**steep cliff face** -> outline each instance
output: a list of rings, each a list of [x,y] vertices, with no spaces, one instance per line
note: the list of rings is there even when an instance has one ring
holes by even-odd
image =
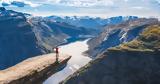
[[[63,43],[67,42],[66,39],[68,38],[77,37],[78,39],[79,35],[87,35],[89,31],[84,30],[86,29],[81,28],[77,28],[73,26],[66,24],[58,23],[47,20],[41,17],[33,17],[27,14],[22,13],[13,11],[11,10],[7,10],[4,8],[0,8],[0,69],[4,69],[14,65],[26,59],[27,58],[43,54],[46,54],[52,52],[54,47]]]
[[[19,62],[24,59],[31,56],[35,56],[42,53],[43,50],[39,48],[38,44],[36,43],[37,41],[36,37],[34,33],[31,28],[31,26],[27,21],[27,20],[23,14],[21,13],[16,12],[12,11],[5,10],[1,12],[0,21],[0,47],[0,69],[2,69],[12,65],[18,62]]]
[[[138,36],[139,36],[139,35],[143,29],[144,29],[148,26],[153,24],[157,24],[158,22],[158,20],[156,19],[150,19],[140,18],[136,18],[138,19],[131,20],[115,25],[106,26],[106,27],[102,33],[96,37],[92,39],[88,42],[89,46],[89,51],[86,53],[90,54],[88,55],[94,58],[95,57],[99,54],[101,53],[108,48],[116,46],[122,43],[131,41]]]
[[[99,57],[88,64],[84,67],[82,68],[64,81],[60,84],[159,84],[160,82],[159,77],[160,79],[160,71],[159,73],[160,67],[160,49],[159,45],[160,41],[159,39],[160,35],[160,26],[155,25],[157,26],[152,26],[146,29],[145,30],[138,38],[126,44],[126,43],[114,48],[110,48]],[[133,44],[134,41],[136,41],[138,42]]]
[[[160,76],[159,70],[160,68],[160,61],[159,63],[160,58],[159,56],[160,52],[156,52],[142,51],[143,52],[137,51],[114,51],[114,50],[103,54],[101,57],[91,62],[87,65],[74,74],[69,78],[65,80],[62,84],[159,84],[160,82],[159,80]]]

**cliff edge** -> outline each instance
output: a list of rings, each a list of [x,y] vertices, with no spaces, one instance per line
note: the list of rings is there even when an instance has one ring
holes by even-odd
[[[53,54],[49,54],[35,57],[31,58],[28,59],[14,66],[7,69],[3,70],[0,71],[0,84],[43,84],[41,83],[53,74],[60,70],[64,68],[67,62],[71,57],[72,56],[67,55],[63,55],[61,54],[59,58],[59,63],[56,63],[56,60],[54,52]]]

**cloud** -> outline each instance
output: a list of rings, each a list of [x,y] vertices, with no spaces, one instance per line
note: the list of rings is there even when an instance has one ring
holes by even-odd
[[[32,6],[36,5],[34,6],[40,6],[40,4],[50,4],[54,5],[55,4],[68,6],[79,7],[84,7],[99,6],[108,6],[113,5],[113,0],[1,0],[4,2],[8,2],[17,1],[26,3]]]
[[[86,7],[99,6],[106,6],[113,5],[113,1],[111,0],[63,0],[59,1],[59,4],[68,5],[68,6],[81,7]]]
[[[160,3],[160,0],[155,0],[159,3]]]
[[[147,8],[139,6],[134,6],[136,7],[131,7],[132,9],[141,10],[145,10]]]
[[[11,4],[3,2],[2,1],[2,6],[9,6]]]
[[[13,1],[12,3],[11,1],[11,5],[13,5],[19,7],[23,7],[28,4],[25,4],[27,3],[17,1]]]
[[[15,1],[23,2],[33,7],[41,6],[41,5],[45,4],[56,5],[54,4],[59,5],[69,6],[76,7],[93,7],[97,6],[100,7],[98,6],[105,7],[116,6],[123,7],[124,5],[127,6],[125,5],[130,6],[137,5],[141,5],[143,6],[144,4],[148,4],[148,2],[153,1],[158,1],[156,2],[160,3],[160,0],[1,0],[4,2],[9,3]]]
[[[2,6],[11,6],[22,7],[26,6],[37,7],[41,5],[43,4],[41,4],[35,3],[31,1],[23,0],[3,0],[0,2]]]
[[[32,7],[37,7],[43,5],[39,3],[34,3],[29,1],[25,1],[25,3]]]
[[[2,5],[7,5],[12,3],[10,2],[17,1],[22,2],[27,5],[24,6],[25,12],[31,13],[34,14],[43,14],[50,15],[54,14],[65,15],[85,15],[102,16],[100,17],[106,16],[110,16],[125,15],[129,15],[146,16],[160,16],[160,0],[1,0],[4,2],[8,4],[4,4]],[[24,12],[22,9],[22,8],[17,7],[19,8],[8,7],[11,9],[20,11]],[[37,11],[32,11],[35,10]]]
[[[159,6],[160,6],[160,0],[156,0]]]
[[[29,5],[23,2],[17,1],[13,1],[11,2],[3,2],[1,3],[3,7],[4,6],[10,6],[23,7],[27,5]]]
[[[128,2],[130,0],[125,0],[123,1]]]

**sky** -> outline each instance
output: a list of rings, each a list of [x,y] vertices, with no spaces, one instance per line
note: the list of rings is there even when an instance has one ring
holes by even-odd
[[[67,16],[92,16],[103,17],[122,16],[129,16],[131,15],[145,17],[160,17],[160,0],[0,0],[0,3],[3,3],[3,7],[4,6],[8,9],[10,9],[22,12],[28,13],[39,16],[48,16],[52,15]],[[14,3],[12,2],[17,1],[16,3]],[[20,3],[17,3],[18,1]],[[1,5],[2,7],[2,4]]]

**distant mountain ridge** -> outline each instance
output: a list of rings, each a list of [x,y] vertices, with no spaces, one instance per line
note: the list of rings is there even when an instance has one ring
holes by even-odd
[[[136,18],[138,19],[130,20],[129,20],[125,22],[123,22],[119,24],[114,25],[110,25],[106,26],[102,32],[97,37],[93,38],[89,41],[88,40],[89,50],[86,52],[90,55],[89,56],[94,58],[95,57],[99,54],[103,52],[106,49],[112,47],[114,47],[122,43],[131,41],[138,36],[139,36],[139,35],[147,26],[159,23],[158,19],[154,18],[148,18],[150,19],[144,18]]]
[[[107,25],[111,25],[112,23],[112,25],[120,23],[124,21],[135,19],[139,18],[136,16],[123,16],[125,17],[121,16],[114,17],[103,19],[104,18],[95,17],[95,18],[87,16],[81,17],[75,16],[71,17],[73,16],[66,16],[62,17],[56,16],[49,16],[51,17],[46,17],[52,19],[58,22],[64,22],[69,24],[72,25],[79,27],[90,28],[100,30],[102,30],[100,29]]]

